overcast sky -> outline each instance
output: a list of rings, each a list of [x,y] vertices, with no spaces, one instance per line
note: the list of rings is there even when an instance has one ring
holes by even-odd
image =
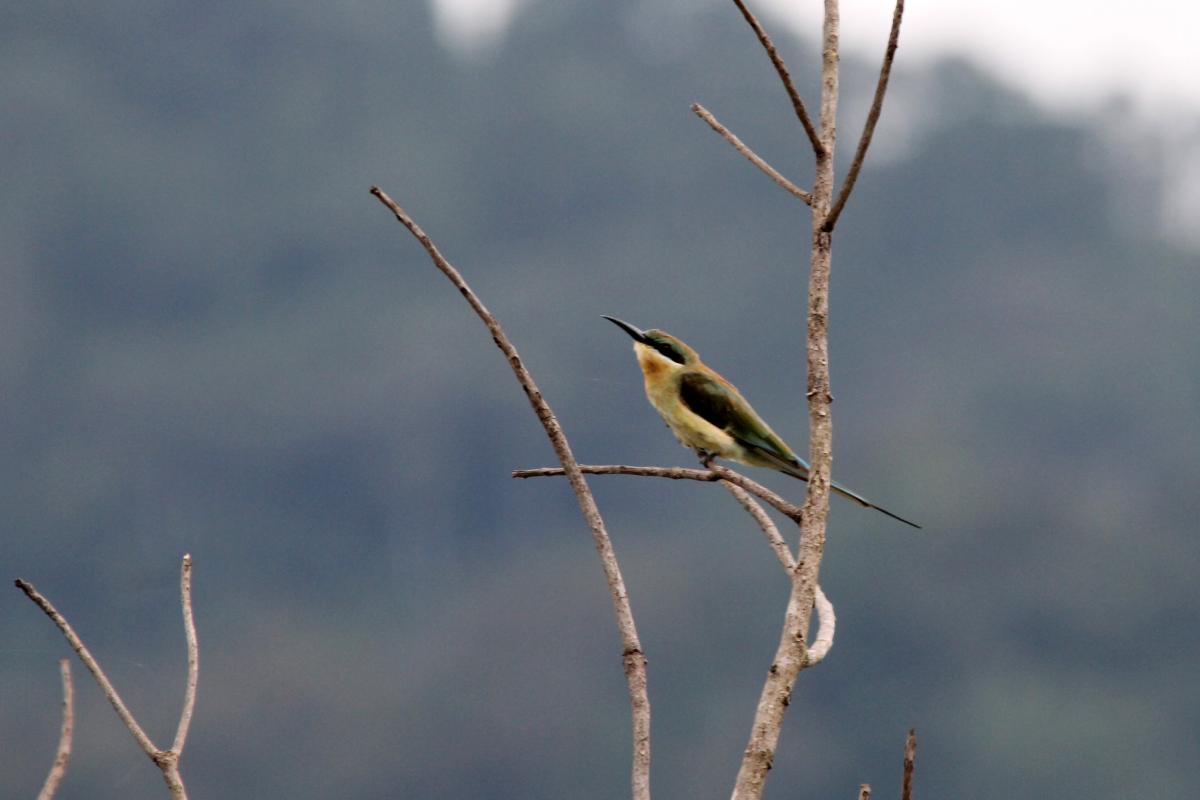
[[[1200,4],[1183,0],[1139,0],[1135,4],[1087,0],[907,0],[902,43],[905,61],[919,61],[945,54],[964,54],[985,65],[1004,80],[1027,87],[1046,103],[1069,106],[1089,105],[1119,91],[1131,95],[1138,107],[1153,114],[1200,113]],[[458,42],[489,38],[499,32],[521,0],[436,0],[440,21]],[[861,53],[882,52],[894,0],[845,0],[841,4],[843,45]],[[819,30],[822,3],[817,0],[757,0],[757,6],[808,31]]]

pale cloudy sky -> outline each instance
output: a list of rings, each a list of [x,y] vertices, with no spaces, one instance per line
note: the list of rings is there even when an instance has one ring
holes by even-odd
[[[917,65],[945,55],[961,55],[979,64],[1004,83],[1031,93],[1046,110],[1074,114],[1103,106],[1107,100],[1120,94],[1135,112],[1112,127],[1115,135],[1135,144],[1133,156],[1148,157],[1137,143],[1152,142],[1153,158],[1167,165],[1161,220],[1163,233],[1200,248],[1200,135],[1200,0],[911,0],[907,0],[899,58],[902,65]],[[529,0],[432,0],[443,36],[449,43],[466,50],[501,37],[516,8]],[[895,0],[841,0],[843,49],[873,59],[881,58]],[[769,28],[787,24],[808,35],[818,35],[823,5],[820,0],[751,0]],[[680,8],[695,0],[672,0]]]
[[[1004,80],[1027,87],[1045,102],[1069,106],[1088,105],[1115,92],[1128,93],[1139,107],[1152,113],[1200,112],[1200,4],[1192,0],[1138,0],[1132,3],[1109,0],[907,0],[901,47],[905,61],[921,61],[945,54],[964,54],[987,66]],[[520,0],[434,0],[441,24],[457,42],[486,41],[501,32]],[[863,54],[881,53],[891,15],[893,0],[844,0],[841,4],[843,46]],[[756,5],[767,14],[813,33],[819,30],[822,4],[819,0],[757,0]]]

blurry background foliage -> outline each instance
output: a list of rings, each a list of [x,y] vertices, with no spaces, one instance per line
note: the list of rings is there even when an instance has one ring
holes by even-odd
[[[176,589],[179,556],[192,552],[202,660],[199,706],[183,768],[194,796],[612,798],[627,791],[628,715],[616,633],[591,542],[562,481],[512,481],[510,469],[552,464],[553,454],[486,333],[409,237],[366,192],[376,182],[409,208],[507,327],[585,462],[692,464],[645,402],[627,341],[600,313],[677,333],[741,387],[785,438],[804,448],[802,331],[808,215],[690,115],[699,99],[785,173],[808,185],[806,146],[776,80],[738,15],[723,3],[549,2],[528,4],[505,38],[472,59],[442,49],[424,3],[138,2],[10,4],[0,23],[0,487],[3,573],[32,579],[75,623],[154,736],[167,739],[182,696],[183,648]],[[926,526],[920,534],[845,503],[834,503],[823,581],[842,623],[831,659],[801,679],[767,796],[848,796],[861,781],[893,786],[907,727],[921,730],[918,783],[925,797],[1181,797],[1200,767],[1197,597],[1200,368],[1197,253],[1160,236],[1161,188],[1170,169],[1151,134],[1129,149],[1109,111],[1055,118],[962,60],[907,67],[902,50],[877,142],[835,242],[831,332],[837,478]],[[788,593],[771,554],[741,510],[715,487],[613,477],[592,481],[624,566],[650,661],[656,789],[663,797],[701,797],[731,783]],[[13,589],[0,610],[0,796],[33,797],[53,754],[58,722],[59,633]],[[77,749],[61,798],[162,797],[162,784],[91,684],[80,678]],[[853,150],[877,64],[844,59],[841,153]],[[814,42],[777,33],[793,71],[814,98]],[[796,498],[799,483],[755,473]]]

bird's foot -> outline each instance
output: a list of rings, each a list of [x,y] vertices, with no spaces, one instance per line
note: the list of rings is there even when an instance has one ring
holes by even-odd
[[[712,463],[716,456],[712,453],[702,449],[696,449],[696,453],[702,465],[707,469],[711,469]]]

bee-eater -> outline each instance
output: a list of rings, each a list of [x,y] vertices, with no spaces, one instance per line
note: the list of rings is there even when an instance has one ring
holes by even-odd
[[[798,457],[755,411],[734,385],[702,362],[695,350],[674,336],[658,329],[642,330],[615,317],[603,316],[634,338],[634,350],[643,375],[648,399],[683,445],[696,450],[701,457],[718,456],[748,465],[773,469],[806,481],[809,473],[809,464]],[[866,508],[871,508],[915,528],[920,526],[870,502],[858,494],[834,482],[830,484],[834,492]]]

